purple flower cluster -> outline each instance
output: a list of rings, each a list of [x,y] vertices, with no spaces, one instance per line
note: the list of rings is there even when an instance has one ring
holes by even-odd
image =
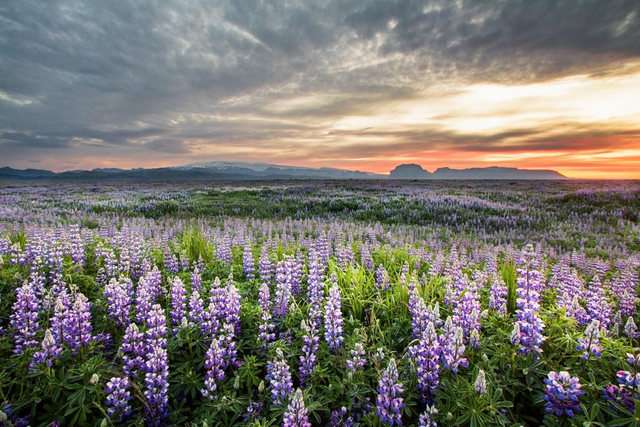
[[[507,297],[508,291],[506,285],[502,279],[496,279],[491,286],[490,290],[489,299],[489,308],[495,311],[501,315],[505,315],[507,312]]]
[[[252,251],[252,247],[249,242],[245,244],[243,252],[243,272],[245,276],[248,280],[253,280],[255,277],[255,272],[254,259]]]
[[[299,376],[301,385],[304,385],[306,381],[312,373],[315,368],[317,360],[317,354],[320,339],[313,323],[304,321],[301,322],[301,329],[303,333],[302,342],[303,340],[299,364]]]
[[[91,305],[85,295],[78,292],[75,296],[75,300],[72,305],[64,314],[62,320],[62,328],[64,341],[72,351],[77,351],[81,348],[89,344],[92,340],[91,310]]]
[[[124,328],[129,324],[129,319],[131,308],[131,298],[133,291],[133,286],[131,280],[123,276],[120,280],[113,278],[106,284],[104,291],[104,295],[107,302],[107,310],[110,317],[120,326]]]
[[[266,377],[269,383],[272,401],[276,405],[280,405],[284,403],[292,392],[293,386],[289,367],[281,349],[277,349],[275,359],[267,363],[267,373]]]
[[[590,320],[596,319],[600,322],[600,326],[605,329],[608,329],[612,318],[612,308],[606,296],[602,285],[598,276],[594,276],[586,292],[586,308],[587,314]]]
[[[273,278],[274,270],[273,265],[269,257],[268,248],[264,245],[261,251],[261,255],[259,261],[259,275],[261,280],[265,283],[270,283]]]
[[[312,250],[309,257],[309,263],[308,284],[307,291],[309,311],[308,316],[309,320],[317,330],[320,330],[322,323],[322,302],[324,298],[324,285],[322,281],[323,277],[322,268],[320,264],[320,259],[316,251]]]
[[[623,385],[608,384],[610,385],[605,386],[602,392],[603,399],[607,401],[616,403],[626,408],[629,412],[633,413],[635,410],[635,403],[636,397],[633,391]]]
[[[191,296],[190,296],[188,304],[188,320],[192,326],[196,326],[202,329],[204,327],[203,324],[206,316],[204,310],[204,304],[201,297],[200,293],[196,290],[192,290]]]
[[[546,385],[544,398],[545,402],[545,411],[559,417],[564,416],[572,417],[580,411],[580,397],[584,394],[578,377],[573,377],[566,371],[556,372],[552,370],[544,381]]]
[[[205,387],[201,390],[202,396],[212,399],[214,398],[217,390],[217,384],[223,381],[225,377],[225,353],[218,338],[214,337],[205,356]]]
[[[454,325],[451,317],[448,317],[444,325],[439,341],[441,349],[441,361],[444,368],[449,370],[455,374],[459,371],[460,367],[464,368],[468,367],[468,361],[464,356],[465,348],[463,331],[461,327]]]
[[[435,393],[439,385],[440,371],[440,366],[439,362],[441,357],[440,344],[433,323],[429,323],[427,327],[423,332],[417,344],[410,348],[410,353],[415,365],[418,383],[418,388],[423,399],[428,402],[432,401]]]
[[[200,292],[202,288],[202,278],[201,276],[199,267],[196,265],[193,270],[191,274],[191,291],[194,292]]]
[[[288,264],[286,260],[277,263],[276,268],[276,283],[275,300],[273,306],[273,313],[276,318],[283,319],[286,317],[292,292],[291,287],[291,279],[289,274]]]
[[[517,306],[516,315],[517,319],[512,333],[511,340],[514,345],[518,345],[521,353],[526,355],[531,354],[538,355],[542,352],[541,345],[544,339],[542,333],[544,328],[544,324],[538,315],[539,307],[540,292],[542,288],[542,278],[541,273],[537,270],[520,268],[518,271]]]
[[[145,332],[145,343],[148,349],[151,349],[155,347],[162,348],[166,348],[167,344],[167,340],[166,336],[167,332],[165,312],[161,305],[155,303],[147,315],[146,322],[147,328]]]
[[[186,292],[184,284],[180,278],[177,276],[172,279],[170,291],[171,301],[171,319],[175,331],[186,322]]]
[[[593,319],[586,328],[583,337],[578,340],[577,351],[583,351],[582,358],[586,360],[592,356],[599,358],[601,355],[600,336],[601,332],[600,323],[597,319]]]
[[[168,414],[168,379],[169,375],[168,356],[166,348],[166,320],[164,312],[162,308],[159,304],[155,304],[152,309],[147,318],[147,330],[145,334],[146,347],[145,374],[144,382],[145,386],[144,394],[147,402],[147,422],[152,425],[160,425]]]
[[[470,284],[463,292],[460,300],[454,307],[454,313],[453,320],[454,324],[461,327],[463,331],[463,335],[468,339],[475,333],[479,333],[480,329],[480,322],[481,310],[479,296],[475,286]]]
[[[474,389],[478,394],[483,395],[487,393],[487,388],[486,375],[484,370],[480,369],[477,376],[475,381],[474,382]]]
[[[365,350],[363,344],[358,341],[350,352],[350,357],[346,363],[347,369],[351,372],[355,372],[365,367],[367,363],[365,355]]]
[[[123,362],[123,370],[127,376],[134,377],[144,371],[145,365],[146,348],[144,336],[144,333],[140,331],[138,327],[135,323],[131,323],[126,329],[120,349]]]
[[[381,263],[377,268],[375,272],[375,284],[378,289],[385,290],[389,289],[390,285],[390,278],[388,273],[384,266]]]
[[[27,350],[36,346],[38,343],[36,336],[40,328],[38,320],[39,314],[40,303],[33,288],[29,282],[25,282],[16,292],[16,300],[12,308],[12,313],[10,317],[10,325],[14,331],[14,354],[22,354]]]
[[[335,352],[342,346],[343,340],[343,319],[341,309],[341,301],[340,290],[337,284],[337,279],[333,275],[332,280],[333,284],[329,290],[329,294],[325,306],[324,325],[325,323],[325,338],[331,351]]]
[[[270,295],[269,285],[266,283],[261,283],[258,296],[260,309],[260,318],[258,338],[264,350],[275,338],[274,325],[272,322]]]
[[[146,401],[146,413],[148,425],[161,425],[168,414],[168,391],[169,385],[168,381],[169,375],[168,359],[167,350],[159,346],[154,346],[149,348],[145,365],[144,394]]]
[[[366,244],[362,244],[360,250],[361,265],[367,269],[368,270],[372,270],[374,267],[374,263],[369,246]]]
[[[60,345],[55,339],[50,329],[47,329],[41,344],[41,349],[35,353],[32,359],[31,367],[35,367],[43,364],[48,367],[52,366],[54,360],[58,358],[62,352],[62,349]]]
[[[297,389],[290,400],[286,411],[284,415],[282,427],[311,427],[311,423],[309,422],[308,413],[304,403],[302,391]]]
[[[437,427],[437,423],[434,418],[438,413],[437,408],[433,405],[427,405],[423,413],[420,415],[418,427]]]
[[[399,381],[399,376],[395,360],[391,359],[388,364],[386,369],[383,371],[378,383],[376,403],[376,413],[381,422],[390,426],[402,426],[401,412],[405,405],[402,395],[404,390],[402,385]]]
[[[124,376],[125,377],[112,377],[107,383],[105,393],[107,394],[105,404],[107,407],[107,413],[112,420],[117,421],[130,414],[131,410],[130,402],[131,398],[131,394],[129,390],[130,386],[130,382],[128,377]]]

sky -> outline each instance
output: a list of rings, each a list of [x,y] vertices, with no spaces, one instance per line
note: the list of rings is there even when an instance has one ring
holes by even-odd
[[[425,168],[503,166],[556,170],[575,178],[640,178],[640,1],[608,0],[419,1],[409,0],[219,0],[5,0],[0,3],[0,166],[62,170],[107,167],[157,167],[217,160],[275,163],[316,167],[327,166],[386,173],[399,163],[418,163]]]

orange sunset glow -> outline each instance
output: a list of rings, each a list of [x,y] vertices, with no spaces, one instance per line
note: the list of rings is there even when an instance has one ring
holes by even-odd
[[[19,7],[0,7],[0,113],[0,147],[4,166],[62,170],[104,168],[164,167],[206,161],[234,161],[351,169],[385,174],[401,163],[417,163],[429,170],[446,166],[456,168],[499,166],[555,170],[571,178],[640,179],[640,11],[631,2],[624,7],[595,2],[591,10],[577,3],[560,7],[552,2],[479,4],[471,2],[389,2],[387,6],[373,2],[346,4],[264,4],[248,9],[232,2],[211,6],[192,1],[159,4],[134,14],[115,13],[108,4],[34,4],[28,14]],[[33,32],[26,20],[42,24]]]

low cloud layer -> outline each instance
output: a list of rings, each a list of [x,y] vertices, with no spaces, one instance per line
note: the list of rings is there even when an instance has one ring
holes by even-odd
[[[505,165],[552,168],[577,177],[640,177],[640,4],[636,1],[588,1],[584,2],[526,1],[272,1],[51,1],[9,0],[0,4],[0,148],[4,165],[65,169],[107,167],[165,166],[212,159],[260,161],[317,166],[333,166],[385,172],[400,161],[418,162],[427,167]]]

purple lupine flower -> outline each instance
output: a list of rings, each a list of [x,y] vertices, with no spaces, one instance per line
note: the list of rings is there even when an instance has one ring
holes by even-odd
[[[325,330],[325,338],[331,351],[335,352],[342,346],[343,338],[343,319],[341,309],[341,299],[340,292],[335,275],[331,278],[333,283],[330,289],[325,306],[325,314],[324,318]]]
[[[619,312],[622,316],[630,318],[634,317],[636,313],[636,307],[638,302],[638,298],[636,294],[635,288],[626,288],[619,295]]]
[[[202,299],[198,291],[192,291],[191,295],[189,299],[188,308],[188,319],[191,325],[196,326],[202,329],[204,321],[206,316],[204,311],[204,307]]]
[[[475,381],[474,382],[474,389],[478,394],[483,395],[487,393],[487,388],[486,375],[484,370],[480,369],[477,376]]]
[[[408,308],[412,324],[412,334],[414,338],[420,337],[428,325],[431,320],[431,313],[423,300],[418,293],[415,281],[411,280],[409,284],[409,293]]]
[[[551,371],[548,376],[544,381],[545,385],[545,411],[559,417],[564,416],[572,417],[580,411],[580,397],[585,393],[581,389],[581,385],[578,377],[573,377],[566,371],[557,372]]]
[[[365,350],[363,344],[358,341],[350,352],[350,357],[346,363],[347,368],[350,372],[354,372],[365,367],[367,362],[365,355]]]
[[[402,426],[401,412],[405,405],[402,397],[403,389],[402,385],[398,380],[399,376],[395,360],[391,359],[388,364],[386,369],[383,371],[378,384],[376,403],[376,409],[377,415],[381,422],[390,426]]]
[[[289,272],[285,261],[279,261],[276,266],[276,283],[275,300],[273,306],[273,313],[276,318],[282,319],[286,317],[288,310],[289,301],[291,297],[291,284],[288,276]]]
[[[41,344],[41,349],[33,355],[31,363],[31,368],[44,364],[48,367],[52,366],[54,360],[58,358],[62,352],[62,349],[60,345],[55,339],[50,329],[47,329]]]
[[[454,326],[451,317],[448,317],[446,321],[441,335],[439,338],[441,350],[441,360],[443,367],[456,374],[461,367],[465,368],[468,367],[468,361],[464,356],[465,349],[464,338],[462,328],[458,326]]]
[[[14,353],[19,355],[24,353],[28,349],[35,347],[38,343],[36,336],[40,328],[38,320],[40,303],[35,293],[33,288],[29,282],[25,282],[16,292],[16,300],[12,307],[12,313],[10,317],[10,325],[14,331]]]
[[[331,413],[329,425],[331,427],[352,427],[355,425],[353,417],[348,415],[348,411],[346,407],[342,406],[340,409],[332,410]]]
[[[120,349],[123,361],[123,370],[127,376],[136,376],[144,370],[145,365],[146,345],[145,347],[144,333],[140,331],[138,327],[135,323],[131,323],[126,329]]]
[[[435,416],[439,413],[435,405],[427,405],[423,413],[420,415],[418,427],[438,427],[437,423],[435,420]]]
[[[223,238],[218,240],[216,247],[216,254],[218,258],[225,263],[230,264],[232,261],[232,247],[231,249],[232,244],[231,240],[228,235]]]
[[[480,318],[481,312],[479,297],[475,286],[470,284],[463,292],[461,299],[454,307],[454,313],[453,320],[455,325],[460,326],[466,339],[469,339],[473,332],[480,330]]]
[[[308,412],[304,403],[302,391],[298,388],[290,399],[287,410],[284,415],[282,427],[311,427],[308,417]]]
[[[489,308],[495,311],[501,315],[505,315],[507,312],[507,297],[508,291],[503,279],[494,280],[490,290],[489,301]]]
[[[109,315],[119,326],[124,327],[128,326],[131,307],[131,294],[133,286],[130,279],[124,277],[119,281],[112,277],[105,287],[104,293],[107,303],[107,310]]]
[[[428,402],[432,402],[435,393],[439,385],[440,371],[439,359],[441,355],[441,351],[436,331],[433,323],[429,323],[416,344],[410,348],[410,353],[415,365],[418,382],[418,388],[423,399]]]
[[[350,243],[345,245],[339,245],[337,252],[338,264],[344,269],[348,267],[354,260],[353,250]]]
[[[168,391],[169,385],[168,381],[169,375],[168,359],[167,350],[155,342],[148,350],[145,366],[144,395],[146,399],[146,412],[147,424],[156,426],[161,425],[168,414]]]
[[[62,320],[62,325],[64,341],[72,351],[76,351],[92,342],[91,305],[85,295],[81,293],[77,293],[73,304]]]
[[[626,359],[627,363],[636,369],[640,368],[640,353],[639,353],[635,355],[631,353],[627,353],[626,355]]]
[[[223,381],[225,377],[225,365],[226,363],[224,359],[225,354],[218,337],[214,337],[206,354],[205,359],[205,387],[201,390],[202,396],[212,399],[215,397],[217,389],[217,384]]]
[[[285,262],[287,270],[287,276],[290,282],[290,286],[289,287],[293,295],[299,295],[301,288],[301,284],[303,273],[303,266],[304,260],[299,253],[295,258],[291,257],[285,259]]]
[[[324,285],[322,281],[322,268],[320,264],[320,258],[314,249],[310,254],[307,293],[308,291],[308,303],[309,311],[308,316],[309,320],[313,325],[318,332],[322,325],[322,302],[324,298]]]
[[[316,354],[319,347],[319,337],[314,325],[303,320],[301,323],[301,329],[303,332],[303,341],[299,363],[299,376],[301,385],[304,385],[306,381],[312,373],[316,365],[317,358]]]
[[[600,335],[600,323],[597,319],[593,319],[586,328],[583,337],[578,340],[578,345],[576,349],[583,352],[582,358],[586,360],[590,358],[592,355],[597,358],[601,357]]]
[[[544,328],[544,324],[538,315],[539,307],[539,293],[542,288],[542,276],[538,270],[520,268],[518,271],[517,306],[516,314],[517,320],[515,324],[511,339],[513,344],[519,346],[519,352],[526,355],[529,354],[539,355],[542,351],[540,347],[544,339],[542,332]]]
[[[616,377],[619,384],[627,387],[637,393],[640,393],[640,373],[638,372],[633,373],[629,371],[620,370],[616,373]]]
[[[629,412],[633,413],[635,410],[635,400],[634,393],[628,388],[622,385],[609,384],[603,388],[602,394],[603,400],[614,402],[625,407]]]
[[[221,328],[220,335],[221,345],[224,351],[224,358],[226,363],[225,368],[231,366],[235,367],[239,367],[240,365],[237,354],[237,346],[236,344],[233,325],[228,323],[224,323]]]
[[[167,332],[165,311],[160,304],[154,304],[147,316],[146,321],[147,329],[145,333],[145,340],[147,348],[166,348],[167,344],[167,340],[166,336]]]
[[[141,278],[138,284],[135,295],[135,318],[137,322],[143,324],[145,319],[153,304],[153,297],[151,292],[144,278]]]
[[[196,293],[200,293],[202,286],[202,280],[199,268],[196,264],[191,274],[191,291]]]
[[[259,303],[261,312],[258,338],[263,348],[265,348],[275,339],[274,326],[272,322],[271,313],[270,292],[268,283],[261,283],[259,290]]]
[[[385,290],[389,289],[390,285],[390,278],[388,273],[384,266],[381,263],[377,268],[375,272],[375,284],[378,289]]]
[[[599,320],[601,327],[607,330],[611,322],[612,312],[612,308],[606,296],[602,285],[597,275],[593,277],[593,278],[586,292],[586,310],[590,320],[596,319]]]
[[[254,259],[251,245],[248,241],[244,246],[243,255],[243,272],[246,279],[251,280],[255,279],[254,268],[255,270],[254,263]]]
[[[638,338],[638,329],[633,318],[634,317],[628,317],[624,327],[624,332],[626,336],[632,339]]]
[[[202,329],[204,334],[210,336],[216,334],[227,316],[228,294],[226,288],[222,286],[220,279],[216,277],[213,282],[210,291],[209,300],[209,304],[204,315]]]
[[[226,289],[226,294],[224,312],[223,321],[233,326],[235,335],[240,336],[241,321],[240,317],[241,303],[241,297],[233,281],[230,279]]]
[[[169,251],[170,250],[165,250],[164,255],[164,265],[167,271],[173,274],[175,274],[179,272],[180,268],[178,261],[174,255],[174,254]]]
[[[372,270],[374,267],[374,262],[369,248],[367,244],[362,244],[361,247],[361,263],[364,268],[368,270]]]
[[[269,257],[267,245],[263,245],[261,251],[261,255],[259,261],[259,274],[262,281],[266,283],[270,283],[273,278],[274,271],[272,262]]]
[[[250,401],[245,412],[243,416],[243,422],[248,423],[252,420],[258,417],[261,413],[263,409],[264,405],[261,401]]]
[[[267,363],[267,373],[266,377],[270,387],[272,400],[275,405],[280,405],[284,403],[292,392],[293,386],[289,367],[281,349],[277,349],[275,359]]]
[[[171,320],[175,331],[186,322],[186,312],[185,308],[186,302],[186,292],[184,284],[180,278],[176,275],[171,282],[170,294],[171,298]]]
[[[112,377],[107,383],[105,393],[107,394],[105,404],[107,408],[107,413],[112,420],[118,421],[127,416],[131,413],[131,405],[130,407],[131,394],[129,390],[130,386],[130,382],[128,377],[124,376],[125,377]]]

